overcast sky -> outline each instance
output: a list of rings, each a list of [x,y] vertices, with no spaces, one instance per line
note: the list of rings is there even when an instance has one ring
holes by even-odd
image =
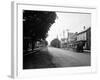
[[[78,13],[62,13],[58,12],[56,13],[58,17],[55,22],[51,27],[48,33],[47,41],[50,43],[53,39],[57,37],[57,34],[60,40],[63,36],[63,31],[65,31],[65,36],[67,39],[67,30],[69,30],[69,32],[74,32],[72,33],[79,32],[80,32],[84,30],[83,27],[84,26],[87,28],[91,26],[91,14],[84,14],[80,13],[82,14]]]

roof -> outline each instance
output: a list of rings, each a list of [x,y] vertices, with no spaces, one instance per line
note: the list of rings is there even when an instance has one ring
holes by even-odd
[[[91,29],[91,27],[90,27],[84,31],[78,33],[77,35],[84,33]]]

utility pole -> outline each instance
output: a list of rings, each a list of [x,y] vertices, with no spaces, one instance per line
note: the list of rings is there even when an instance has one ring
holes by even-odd
[[[84,25],[83,27],[84,31],[86,28]]]
[[[68,43],[69,33],[69,29],[65,30],[67,31],[67,41]]]
[[[67,37],[68,39],[69,30],[70,29],[65,30],[67,31]]]

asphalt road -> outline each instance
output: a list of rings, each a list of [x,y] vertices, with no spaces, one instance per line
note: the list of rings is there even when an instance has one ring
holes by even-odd
[[[73,51],[65,50],[58,48],[48,47],[48,50],[51,56],[52,55],[53,56],[52,61],[55,65],[56,63],[56,66],[61,67],[70,67],[79,66],[77,67],[82,66],[90,66],[91,60],[90,54],[86,53],[78,53]]]
[[[33,53],[35,52],[27,53],[27,55],[24,55],[23,58],[23,69],[32,69],[45,68],[49,68],[64,67],[72,67],[79,66],[77,67],[84,66],[90,66],[90,60],[91,62],[90,58],[90,54],[86,53],[78,53],[73,51],[60,49],[61,48],[46,47],[42,48],[40,51]]]
[[[43,47],[45,48],[42,48],[38,51],[34,52],[33,50],[33,52],[29,52],[24,55],[23,58],[23,69],[33,69],[46,68],[52,68],[56,67],[55,63],[54,65],[52,61],[53,57],[53,56],[50,55],[52,54],[49,54],[47,47]]]

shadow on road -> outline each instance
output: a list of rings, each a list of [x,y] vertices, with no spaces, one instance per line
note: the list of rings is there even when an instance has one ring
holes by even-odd
[[[53,57],[49,54],[48,50],[45,51],[40,51],[36,53],[32,53],[23,57],[23,69],[34,69],[39,68],[37,69],[42,68],[53,68],[57,66],[54,64],[53,65],[52,59]]]

